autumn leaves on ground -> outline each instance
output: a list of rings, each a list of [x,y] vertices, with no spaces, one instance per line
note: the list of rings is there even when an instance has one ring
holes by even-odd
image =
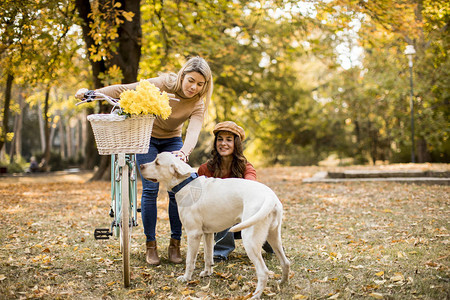
[[[281,273],[277,258],[264,257],[272,274],[262,298],[270,299],[449,299],[450,259],[449,221],[450,187],[441,185],[425,185],[379,182],[328,184],[302,184],[302,178],[311,176],[318,168],[291,167],[263,169],[259,171],[259,179],[275,191],[283,203],[285,211],[282,235],[286,252],[292,264],[289,285],[279,287],[276,282]],[[158,239],[159,249],[163,259],[159,267],[148,267],[144,260],[144,241],[141,224],[133,233],[131,262],[132,268],[131,288],[122,288],[120,252],[118,240],[98,241],[93,240],[93,228],[109,226],[109,182],[84,183],[83,178],[50,180],[42,177],[16,184],[0,177],[0,299],[25,299],[29,298],[62,299],[242,299],[254,289],[256,281],[254,267],[248,259],[240,242],[228,261],[217,264],[214,268],[215,274],[208,278],[198,278],[203,260],[203,253],[201,249],[193,282],[186,284],[176,282],[176,277],[183,273],[184,265],[174,265],[167,262],[167,249],[169,234],[166,197],[159,201]],[[184,238],[182,244],[183,257],[187,249]]]

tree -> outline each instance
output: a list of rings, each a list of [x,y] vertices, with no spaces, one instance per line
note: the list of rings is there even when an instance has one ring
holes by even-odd
[[[89,54],[89,60],[91,64],[93,73],[94,88],[99,88],[107,84],[116,83],[118,78],[123,83],[127,83],[136,82],[141,52],[140,2],[139,0],[122,1],[106,0],[91,1],[85,0],[75,0],[80,17],[84,40]],[[91,129],[88,125],[87,130],[87,135],[90,142],[87,143],[86,154],[87,158],[85,166],[92,169],[98,155],[93,143],[94,137]],[[97,180],[109,174],[106,170],[109,166],[110,160],[106,157],[102,157],[100,167],[92,179]],[[100,104],[99,110],[103,112],[108,108]],[[119,74],[116,73],[118,67],[120,70]],[[88,113],[93,113],[93,110],[89,110]],[[110,75],[115,75],[113,79]]]
[[[433,156],[445,154],[449,146],[448,131],[442,128],[448,128],[448,95],[448,51],[448,30],[450,6],[446,1],[393,1],[357,2],[356,1],[331,1],[322,7],[323,20],[327,20],[336,28],[335,43],[334,47],[345,42],[345,38],[357,31],[357,37],[352,39],[354,43],[364,49],[364,57],[361,65],[354,65],[351,70],[343,70],[329,88],[329,95],[335,99],[337,106],[348,112],[349,126],[353,127],[359,153],[364,156],[371,156],[373,161],[380,159],[390,159],[394,161],[409,161],[407,154],[411,146],[408,104],[409,100],[409,76],[406,57],[402,54],[406,44],[413,44],[417,52],[414,63],[416,122],[416,136],[418,136],[418,162],[431,161]],[[347,31],[352,22],[361,26],[352,32]]]
[[[42,84],[48,92],[49,91],[61,62],[66,46],[68,32],[73,23],[73,6],[67,1],[48,0],[36,2],[23,2],[7,1],[3,3],[1,18],[4,22],[5,26],[1,28],[3,43],[0,49],[1,64],[5,66],[5,71],[8,77],[5,96],[2,137],[8,132],[8,123],[11,99],[11,90],[14,77],[24,77],[26,82],[36,85]],[[44,118],[46,126],[46,143],[43,169],[47,168],[50,155],[50,139],[48,118],[49,92],[45,98]],[[0,150],[6,139],[1,138]]]

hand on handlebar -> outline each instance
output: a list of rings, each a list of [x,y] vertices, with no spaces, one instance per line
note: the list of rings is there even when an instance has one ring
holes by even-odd
[[[89,91],[87,88],[82,88],[80,89],[76,92],[75,97],[76,98],[80,100],[83,100],[85,96],[85,93]]]

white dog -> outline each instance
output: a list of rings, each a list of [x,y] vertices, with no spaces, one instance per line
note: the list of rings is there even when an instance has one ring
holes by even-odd
[[[267,283],[269,271],[265,264],[261,254],[262,245],[267,240],[272,247],[282,267],[282,278],[280,283],[288,282],[290,263],[284,252],[281,239],[282,205],[273,191],[263,184],[255,181],[235,178],[221,179],[198,176],[194,169],[169,152],[163,152],[158,155],[154,161],[140,166],[143,177],[152,181],[165,183],[168,188],[175,192],[180,218],[187,235],[187,249],[185,274],[177,279],[181,281],[187,281],[191,280],[202,235],[204,236],[204,247],[205,267],[199,276],[208,276],[212,274],[213,257],[214,233],[219,232],[231,227],[230,232],[242,231],[242,242],[248,256],[255,266],[258,281],[256,289],[252,295],[252,299],[259,299]]]

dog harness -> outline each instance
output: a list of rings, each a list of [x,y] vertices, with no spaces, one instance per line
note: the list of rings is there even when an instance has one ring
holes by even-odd
[[[192,181],[199,177],[198,173],[194,172],[189,176],[189,177],[177,185],[172,188],[172,192],[175,194],[181,190],[181,189]]]

